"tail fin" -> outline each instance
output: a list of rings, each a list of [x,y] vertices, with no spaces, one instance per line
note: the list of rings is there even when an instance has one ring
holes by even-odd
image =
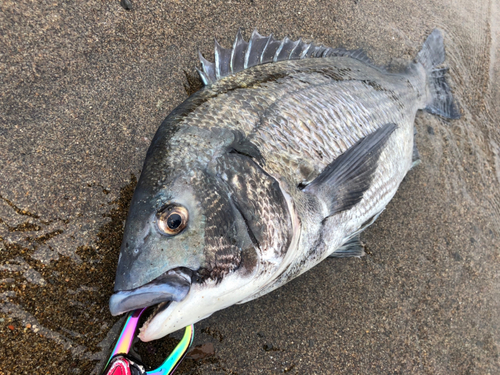
[[[421,50],[417,56],[417,61],[423,65],[428,74],[428,81],[432,98],[430,102],[425,109],[429,112],[450,119],[456,119],[460,118],[460,113],[456,104],[445,76],[447,69],[435,69],[444,62],[445,56],[444,44],[442,34],[438,29],[434,29],[432,33],[427,38]]]

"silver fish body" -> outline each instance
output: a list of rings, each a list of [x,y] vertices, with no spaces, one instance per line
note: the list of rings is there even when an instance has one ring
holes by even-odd
[[[414,120],[417,110],[424,109],[448,118],[459,117],[442,70],[435,68],[445,60],[442,35],[436,29],[426,41],[415,62],[409,64],[404,72],[394,74],[375,66],[360,52],[329,48],[287,40],[279,41],[253,33],[249,45],[238,35],[232,49],[223,49],[216,43],[216,62],[212,64],[202,58],[203,69],[200,74],[206,86],[183,103],[166,118],[152,141],[129,212],[110,309],[115,314],[159,303],[158,307],[142,328],[140,338],[145,341],[153,340],[202,319],[223,308],[254,299],[275,289],[306,271],[329,256],[362,256],[363,252],[357,241],[360,232],[375,220],[395,194],[403,178],[417,160],[414,142]]]

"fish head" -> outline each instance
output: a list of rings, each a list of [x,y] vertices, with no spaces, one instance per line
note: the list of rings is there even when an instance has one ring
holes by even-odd
[[[153,312],[141,329],[140,337],[144,342],[156,339],[196,322],[219,310],[241,301],[256,293],[271,277],[273,267],[262,268],[263,263],[277,267],[290,240],[291,221],[286,201],[276,180],[267,174],[251,156],[236,152],[226,144],[207,161],[193,164],[186,168],[176,170],[167,182],[153,183],[156,179],[148,178],[148,159],[133,197],[124,233],[115,282],[115,291],[110,300],[110,311],[115,315],[143,307],[156,306]]]

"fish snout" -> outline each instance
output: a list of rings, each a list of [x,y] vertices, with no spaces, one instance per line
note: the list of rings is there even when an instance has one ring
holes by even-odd
[[[175,301],[182,301],[188,293],[191,287],[191,282],[192,272],[189,268],[180,267],[168,271],[158,277],[152,281],[144,285],[134,289],[115,292],[111,297],[109,303],[109,307],[112,315],[114,316],[140,308],[147,307],[164,302]]]

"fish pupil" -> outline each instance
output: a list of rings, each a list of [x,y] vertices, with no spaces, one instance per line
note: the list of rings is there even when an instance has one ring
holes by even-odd
[[[168,217],[167,222],[168,227],[173,230],[177,229],[181,224],[182,223],[182,219],[180,215],[175,213]]]

